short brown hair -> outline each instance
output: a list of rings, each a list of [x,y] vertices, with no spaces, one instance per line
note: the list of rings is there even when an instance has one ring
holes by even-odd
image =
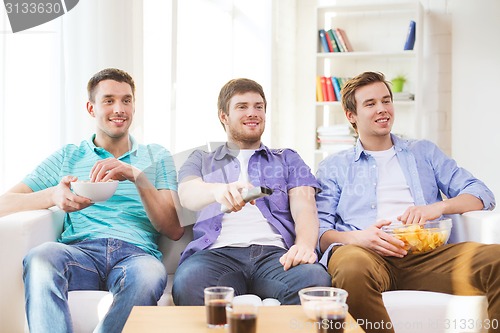
[[[95,93],[96,87],[101,81],[108,80],[113,80],[119,82],[124,82],[130,85],[132,92],[133,97],[135,98],[135,84],[133,78],[126,72],[122,70],[114,68],[108,68],[102,70],[95,74],[89,81],[87,85],[88,98],[90,102],[95,103]]]
[[[349,111],[353,113],[353,114],[357,114],[356,111],[357,106],[355,96],[355,92],[360,88],[367,85],[374,83],[380,82],[384,83],[388,90],[390,94],[391,100],[393,100],[393,94],[390,86],[390,82],[386,81],[384,74],[377,72],[365,72],[347,81],[341,90],[342,102],[342,106],[346,114]],[[356,124],[352,123],[353,128],[356,130]]]
[[[242,94],[249,92],[254,92],[259,94],[263,98],[264,104],[264,109],[266,109],[267,103],[264,92],[262,86],[258,83],[252,80],[244,78],[236,78],[238,79],[233,79],[228,82],[222,87],[218,97],[218,115],[221,111],[227,115],[229,114],[229,106],[231,98],[235,95]]]

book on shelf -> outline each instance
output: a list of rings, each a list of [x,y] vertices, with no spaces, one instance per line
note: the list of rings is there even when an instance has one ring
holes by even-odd
[[[394,93],[393,94],[393,100],[396,101],[414,101],[415,97],[416,96],[412,93],[406,92],[396,92]]]
[[[331,153],[341,151],[350,148],[354,146],[356,142],[356,138],[354,134],[353,130],[351,126],[347,124],[341,124],[343,125],[338,125],[322,126],[318,127],[317,132],[318,141],[320,150],[325,151]]]
[[[338,28],[332,28],[327,30],[323,29],[319,29],[319,36],[321,47],[324,52],[352,52],[353,50],[352,46],[348,38],[346,33],[344,29]]]
[[[325,53],[326,52],[331,52],[329,48],[329,46],[326,37],[326,33],[324,29],[320,29],[319,32],[319,37],[322,47]]]
[[[336,77],[331,77],[332,84],[338,101],[342,100],[341,99],[341,85],[338,78]]]
[[[337,28],[336,30],[339,36],[339,38],[342,44],[346,50],[346,52],[352,52],[353,50],[352,46],[344,30],[340,28]]]
[[[333,41],[327,30],[325,33],[325,35],[329,49],[329,52],[335,52],[334,46],[335,41]]]
[[[326,84],[327,90],[327,97],[326,101],[338,101],[338,99],[334,91],[334,89],[332,79],[331,77],[325,77]]]
[[[326,80],[326,77],[322,76],[320,79],[322,93],[323,97],[323,101],[329,101],[327,100],[328,96]]]
[[[340,52],[346,52],[346,51],[343,45],[340,40],[339,36],[335,28],[332,28],[331,30],[332,34],[334,37],[336,43],[338,47]]]
[[[350,78],[344,77],[338,77],[316,76],[316,102],[335,102],[341,100],[341,90],[344,85]]]
[[[353,131],[352,127],[348,124],[338,124],[340,125],[321,126],[317,128],[317,130],[318,136],[327,139],[330,137],[345,136],[349,137],[349,138],[353,137]]]
[[[321,78],[322,77],[318,76],[316,78],[316,98],[317,102],[321,102],[325,101],[325,99],[323,95],[321,82]]]
[[[341,80],[341,87],[343,87],[347,82],[348,81],[353,78],[349,77],[343,77],[341,78],[337,78]]]
[[[332,29],[329,29],[326,33],[327,37],[330,38],[333,52],[341,52],[339,48],[335,39],[334,34]]]
[[[404,50],[413,50],[415,42],[416,36],[416,22],[412,20],[411,19],[409,26],[407,35],[404,47]]]

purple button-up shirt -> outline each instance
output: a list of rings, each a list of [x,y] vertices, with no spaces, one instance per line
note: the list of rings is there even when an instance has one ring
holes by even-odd
[[[295,223],[291,215],[288,191],[293,188],[300,186],[309,186],[319,190],[319,186],[310,169],[296,152],[290,149],[270,149],[262,144],[251,157],[248,166],[248,174],[250,183],[255,186],[263,186],[273,189],[272,195],[256,200],[256,205],[267,220],[280,234],[289,249],[294,243],[295,239]],[[179,181],[181,182],[187,177],[192,176],[201,177],[204,182],[211,183],[230,183],[238,181],[240,173],[240,164],[234,153],[228,149],[226,145],[222,145],[213,152],[209,153],[198,150],[191,154],[179,171]],[[202,209],[198,214],[197,220],[193,228],[194,240],[188,244],[181,256],[180,263],[196,252],[207,248],[213,244],[221,232],[223,215],[220,203],[216,202]]]

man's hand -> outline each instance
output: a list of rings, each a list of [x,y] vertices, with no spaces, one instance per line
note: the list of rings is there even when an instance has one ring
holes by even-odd
[[[54,189],[52,193],[52,202],[62,210],[66,212],[72,212],[81,210],[91,205],[92,203],[90,199],[76,195],[70,189],[70,183],[77,180],[79,178],[72,176],[64,176],[60,182]]]
[[[430,220],[438,219],[443,213],[443,202],[437,202],[430,205],[416,206],[412,206],[406,209],[406,211],[400,216],[398,216],[398,220],[399,220],[406,224],[422,224]]]
[[[408,252],[403,248],[405,245],[403,241],[397,239],[381,230],[382,227],[390,224],[392,222],[385,220],[381,220],[366,229],[352,232],[353,241],[349,242],[372,250],[382,256],[387,256],[404,257]]]
[[[229,211],[234,212],[240,211],[246,204],[242,196],[241,191],[246,188],[250,188],[252,185],[244,182],[232,182],[234,183],[225,184],[221,183],[213,188],[213,193],[215,201],[226,207]],[[249,203],[255,204],[255,200],[253,200]]]
[[[296,244],[295,243],[279,260],[282,265],[285,271],[292,267],[296,266],[300,264],[307,264],[307,263],[311,264],[316,262],[317,258],[316,252],[312,249],[307,248],[307,247]]]
[[[129,164],[122,162],[115,158],[108,158],[103,160],[97,161],[91,170],[89,177],[91,182],[104,182],[112,179],[121,181],[128,180],[135,183],[137,179],[141,173],[141,171]]]

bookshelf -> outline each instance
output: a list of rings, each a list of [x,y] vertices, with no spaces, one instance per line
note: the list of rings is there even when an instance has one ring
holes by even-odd
[[[394,102],[396,120],[393,129],[393,133],[414,138],[420,138],[419,106],[422,98],[421,82],[423,10],[419,0],[400,3],[338,5],[324,6],[317,6],[316,11],[316,77],[332,77],[349,78],[365,71],[376,71],[384,73],[388,81],[399,75],[404,75],[407,80],[402,92],[414,94],[414,100],[408,99]],[[339,101],[331,102],[315,100],[315,111],[314,118],[316,133],[314,140],[314,167],[316,171],[318,163],[328,155],[343,147],[335,147],[330,144],[318,142],[318,129],[350,127],[346,119]],[[333,28],[340,28],[344,30],[352,46],[352,52],[325,52],[319,37],[319,29],[327,31]],[[413,50],[404,50],[409,25],[412,20],[416,22],[416,40]],[[311,81],[316,84],[316,80],[311,77]]]

